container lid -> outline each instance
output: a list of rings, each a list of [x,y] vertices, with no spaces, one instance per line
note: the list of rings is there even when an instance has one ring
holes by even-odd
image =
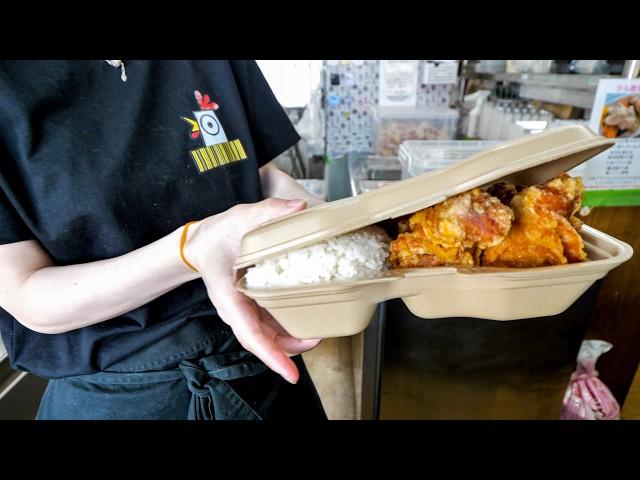
[[[435,119],[457,119],[459,115],[458,110],[442,106],[414,107],[392,106],[371,106],[373,115],[378,121],[383,120],[412,120]]]
[[[484,187],[500,181],[529,185],[539,184],[571,169],[614,145],[614,140],[595,135],[589,128],[582,126],[567,126],[507,142],[497,147],[482,152],[442,169],[420,175],[356,196],[324,204],[271,221],[246,234],[241,241],[240,252],[235,265],[236,269],[247,267],[265,259],[388,219],[410,214],[443,201],[449,197],[476,187]]]

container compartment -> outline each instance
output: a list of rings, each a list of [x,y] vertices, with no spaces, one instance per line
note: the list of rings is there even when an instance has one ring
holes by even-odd
[[[582,234],[589,257],[587,262],[566,265],[521,269],[502,269],[482,267],[468,268],[444,267],[390,270],[380,278],[283,289],[248,290],[240,280],[239,289],[265,308],[290,334],[300,338],[328,338],[357,334],[367,327],[378,303],[394,298],[401,298],[413,314],[422,318],[468,317],[504,321],[555,315],[564,311],[597,280],[631,257],[633,249],[627,244],[585,225]]]

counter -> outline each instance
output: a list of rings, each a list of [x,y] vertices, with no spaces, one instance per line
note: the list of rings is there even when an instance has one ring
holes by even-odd
[[[600,360],[605,369],[603,380],[611,383],[620,403],[630,386],[640,355],[631,350],[640,338],[640,317],[630,309],[639,302],[634,288],[629,280],[632,264],[628,262],[591,287],[566,311],[556,316],[501,322],[471,318],[421,319],[410,313],[400,298],[381,303],[368,328],[353,338],[354,364],[356,368],[356,391],[361,390],[360,417],[366,419],[556,419],[560,417],[563,399],[581,342],[586,336],[612,341],[615,347]],[[362,194],[362,181],[367,180],[366,155],[352,155],[346,159],[351,195]],[[615,231],[592,218],[585,219],[587,223],[632,244],[638,252],[638,239],[631,238],[632,221],[621,223],[619,230],[629,235]],[[618,319],[614,322],[606,316],[622,302],[627,307],[616,313]],[[624,378],[614,379],[613,365],[624,371]],[[615,294],[625,291],[626,300],[616,300]],[[626,285],[612,285],[626,279]],[[632,336],[625,341],[624,332]],[[617,348],[619,355],[611,355]],[[601,312],[597,317],[591,312]]]

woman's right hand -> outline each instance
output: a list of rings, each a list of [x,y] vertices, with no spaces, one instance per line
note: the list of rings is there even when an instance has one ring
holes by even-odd
[[[200,273],[205,284],[210,298],[222,320],[230,326],[241,345],[259,358],[270,368],[292,383],[296,383],[299,377],[299,373],[294,363],[289,357],[310,350],[319,344],[320,340],[300,340],[288,334],[267,311],[236,289],[236,273],[233,266],[239,253],[241,239],[246,233],[271,220],[304,209],[306,205],[304,200],[286,200],[270,198],[254,204],[239,204],[220,214],[212,216],[191,226],[189,230],[184,252],[187,259]]]

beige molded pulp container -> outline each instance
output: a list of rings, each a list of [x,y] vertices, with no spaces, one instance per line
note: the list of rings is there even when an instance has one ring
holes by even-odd
[[[422,318],[469,317],[497,320],[510,320],[554,315],[564,311],[597,280],[633,256],[631,246],[585,225],[582,234],[589,260],[582,263],[556,266],[520,269],[481,267],[443,267],[394,270],[383,272],[378,278],[276,289],[248,289],[242,276],[238,282],[238,289],[261,305],[292,335],[299,338],[327,338],[357,334],[367,327],[379,302],[400,297],[412,313]],[[244,236],[235,268],[242,269],[264,259],[381,221],[406,215],[440,202],[449,197],[476,187],[486,187],[501,181],[527,185],[539,184],[569,170],[612,146],[614,142],[596,135],[586,127],[573,125],[508,142],[443,169],[410,178],[358,196],[328,203],[269,222]]]

